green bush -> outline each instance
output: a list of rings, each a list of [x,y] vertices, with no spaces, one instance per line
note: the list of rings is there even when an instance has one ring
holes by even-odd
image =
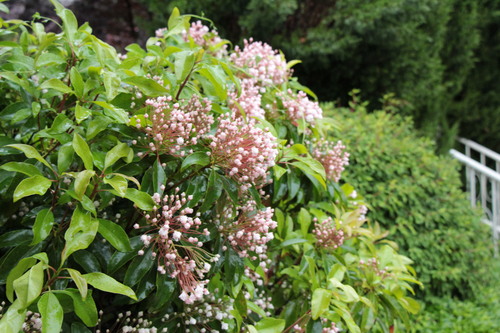
[[[363,200],[354,196],[352,186],[337,184],[346,158],[342,146],[323,140],[333,120],[322,117],[322,109],[302,91],[283,56],[268,45],[253,41],[241,49],[229,50],[226,41],[200,23],[190,24],[191,17],[174,10],[165,29],[159,30],[143,48],[136,44],[127,46],[127,54],[119,55],[116,50],[94,36],[88,24],[79,26],[73,13],[52,0],[61,22],[61,33],[47,32],[43,22],[0,21],[0,206],[0,333],[39,332],[43,333],[104,331],[177,332],[291,332],[384,331],[412,326],[408,314],[418,312],[419,305],[409,294],[416,283],[410,259],[400,254],[376,223],[367,223]],[[0,0],[0,11],[7,10]]]
[[[371,206],[370,217],[384,227],[389,229],[393,238],[401,247],[401,251],[415,260],[415,269],[426,287],[422,292],[424,296],[450,296],[471,300],[483,287],[491,284],[498,276],[492,268],[493,259],[491,237],[488,229],[481,221],[481,214],[470,208],[470,204],[461,188],[460,168],[459,163],[448,156],[435,156],[434,151],[435,146],[430,139],[419,137],[413,129],[411,120],[396,114],[398,105],[396,100],[385,99],[385,109],[369,115],[366,111],[366,103],[361,103],[356,95],[350,104],[352,109],[342,109],[329,107],[330,113],[340,125],[338,135],[342,137],[351,154],[350,164],[344,178],[358,188]]]

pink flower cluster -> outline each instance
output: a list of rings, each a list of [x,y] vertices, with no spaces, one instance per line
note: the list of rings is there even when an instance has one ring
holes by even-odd
[[[226,113],[220,117],[219,125],[215,134],[207,137],[211,141],[210,145],[211,151],[212,161],[216,164],[223,167],[228,175],[244,185],[240,186],[243,191],[248,189],[251,185],[260,182],[266,182],[267,171],[270,167],[274,166],[276,157],[278,153],[275,137],[268,131],[255,127],[253,123],[248,123],[234,113]]]
[[[295,94],[289,89],[287,95],[280,93],[277,95],[282,98],[282,102],[288,116],[291,121],[297,126],[298,122],[303,120],[310,124],[314,125],[315,121],[318,119],[322,119],[323,115],[323,112],[318,103],[310,100],[305,92],[301,91]]]
[[[373,272],[378,276],[383,279],[384,279],[391,276],[391,274],[388,270],[388,267],[384,267],[383,269],[379,268],[379,263],[377,259],[375,258],[370,258],[365,261],[366,260],[360,260],[359,263],[362,269],[366,270],[366,269]]]
[[[290,71],[287,67],[286,61],[282,55],[268,44],[260,42],[254,42],[252,39],[248,40],[244,40],[244,47],[242,51],[237,45],[234,51],[230,56],[230,60],[236,65],[242,68],[246,68],[250,77],[256,79],[264,86],[278,85],[287,81],[290,75]]]
[[[147,100],[146,104],[152,107],[152,111],[143,117],[151,119],[151,124],[144,128],[150,140],[149,146],[151,150],[161,153],[184,156],[185,152],[181,150],[187,146],[197,144],[199,139],[208,133],[212,124],[214,123],[214,118],[210,113],[211,109],[211,105],[210,101],[206,99],[200,100],[198,96],[194,95],[188,102],[174,103],[171,96],[166,97],[164,96]],[[141,127],[140,119],[136,117],[137,127]]]
[[[238,92],[234,89],[230,91],[228,95],[229,99],[229,106],[231,110],[241,116],[242,110],[246,116],[248,122],[252,122],[254,118],[258,118],[265,119],[265,111],[261,106],[261,102],[262,98],[261,91],[262,87],[260,87],[255,84],[255,80],[246,78],[241,80],[241,93],[238,97]]]
[[[153,256],[158,259],[158,272],[177,279],[182,290],[180,297],[187,305],[203,298],[209,291],[204,287],[209,280],[202,280],[211,267],[208,261],[216,261],[219,257],[211,255],[202,249],[203,243],[199,240],[200,235],[210,235],[209,230],[200,231],[201,221],[198,214],[194,214],[193,209],[185,206],[191,198],[184,193],[161,196],[157,193],[152,197],[160,208],[156,207],[152,214],[145,215],[146,220],[151,224],[152,228],[149,233],[142,235],[141,239],[145,247],[154,246]],[[143,255],[144,251],[140,250],[138,254]],[[140,228],[136,223],[135,228]],[[175,192],[178,193],[178,187]]]
[[[234,220],[232,209],[230,206],[225,211],[219,221],[221,224],[219,228],[226,237],[233,249],[242,257],[249,257],[253,260],[263,260],[267,259],[267,243],[275,237],[271,231],[277,227],[277,223],[273,219],[274,210],[268,207],[262,210],[257,209],[255,201],[249,200],[243,206],[238,207],[236,215],[238,219]]]
[[[344,167],[349,164],[349,153],[345,151],[345,147],[340,140],[336,144],[332,143],[334,142],[324,141],[317,142],[312,154],[314,158],[321,162],[325,169],[326,177],[333,180],[336,182],[340,181],[341,174],[344,170]]]
[[[337,229],[333,220],[331,217],[329,217],[321,222],[319,222],[315,217],[314,221],[315,223],[314,227],[313,232],[317,239],[317,243],[320,247],[332,249],[335,249],[342,245],[344,241],[344,232]]]
[[[188,31],[183,33],[183,37],[185,41],[189,41],[190,36],[196,44],[201,46],[206,49],[217,48],[215,47],[221,46],[221,49],[216,52],[215,56],[221,56],[227,53],[227,45],[223,44],[224,41],[219,37],[217,31],[211,30],[200,21],[197,21],[192,23]]]

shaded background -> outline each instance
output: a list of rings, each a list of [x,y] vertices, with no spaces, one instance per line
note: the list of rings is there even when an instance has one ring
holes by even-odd
[[[334,101],[344,106],[349,99],[348,93],[354,88],[361,88],[361,96],[369,101],[372,108],[379,107],[382,96],[390,92],[403,101],[400,112],[413,116],[417,127],[425,134],[436,140],[442,152],[453,146],[456,134],[472,139],[500,152],[500,34],[500,0],[246,0],[114,0],[100,1],[66,0],[61,2],[75,13],[81,23],[88,21],[98,37],[120,49],[133,42],[143,45],[148,36],[153,35],[155,29],[165,26],[172,8],[176,6],[184,13],[205,16],[213,20],[221,35],[236,44],[249,37],[267,42],[284,52],[288,60],[301,59],[302,63],[295,67],[295,74],[324,101]],[[17,0],[6,3],[11,9],[10,18],[30,19],[34,12],[54,18],[50,0]]]

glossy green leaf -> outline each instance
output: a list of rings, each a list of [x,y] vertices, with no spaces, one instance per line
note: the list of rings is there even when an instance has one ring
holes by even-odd
[[[31,257],[27,258],[22,258],[17,264],[9,273],[7,277],[6,284],[6,294],[7,298],[10,302],[14,302],[14,287],[13,283],[26,272],[26,270],[32,267],[36,264],[36,259]]]
[[[84,194],[90,182],[90,179],[95,175],[95,171],[91,170],[86,170],[79,172],[75,178],[75,181],[74,186],[75,192],[79,200],[82,200]]]
[[[73,161],[74,154],[74,150],[71,142],[68,142],[60,147],[58,152],[57,155],[57,166],[59,173],[62,173],[66,171],[71,165]]]
[[[308,235],[309,228],[312,221],[312,218],[310,214],[306,209],[302,208],[301,208],[297,217],[298,222],[300,226],[301,231],[304,236]]]
[[[152,257],[152,248],[149,248],[143,256],[136,256],[132,261],[128,267],[126,274],[125,273],[124,283],[129,286],[133,286],[139,283],[139,282],[153,266],[155,262]]]
[[[117,281],[111,277],[103,273],[96,272],[94,273],[84,274],[83,276],[87,281],[87,283],[98,289],[108,292],[117,294],[121,294],[131,298],[137,301],[137,298],[133,290],[129,287]]]
[[[332,292],[326,289],[318,288],[313,291],[311,302],[311,315],[313,320],[318,319],[324,312],[328,310],[330,302],[332,296]]]
[[[273,170],[277,180],[279,180],[287,171],[287,169],[279,166],[277,165],[276,165],[272,168]]]
[[[124,197],[134,202],[137,206],[139,208],[143,210],[148,211],[152,210],[155,204],[155,202],[154,201],[150,195],[146,193],[133,188],[128,188]]]
[[[30,245],[35,245],[42,241],[49,236],[53,226],[54,222],[54,216],[50,208],[45,208],[37,214],[35,222],[33,226],[33,240]]]
[[[37,304],[39,312],[40,312],[42,321],[42,329],[44,333],[59,333],[61,330],[64,314],[63,309],[56,296],[52,292],[47,292],[41,296]]]
[[[70,296],[73,302],[74,310],[77,316],[81,319],[83,323],[89,327],[92,327],[96,325],[98,321],[98,316],[97,309],[95,303],[93,299],[91,290],[88,291],[87,297],[84,300],[77,289],[69,288],[63,290],[54,290],[53,293],[59,293],[64,294]]]
[[[72,67],[70,71],[70,76],[71,84],[78,98],[82,98],[83,97],[84,89],[84,83],[83,79],[81,75],[76,67]]]
[[[124,177],[117,175],[114,176],[108,179],[107,177],[103,179],[103,182],[112,186],[112,187],[117,193],[120,197],[124,197],[126,193],[126,191],[128,187],[128,182]]]
[[[167,89],[155,81],[149,78],[142,76],[135,76],[127,78],[122,81],[136,87],[143,93],[148,96],[152,97],[163,96],[170,93]]]
[[[29,239],[33,236],[32,230],[26,229],[16,229],[18,230],[14,230],[6,232],[0,235],[0,248],[17,246],[29,243]]]
[[[92,218],[89,212],[83,211],[79,206],[73,213],[69,228],[67,230],[64,237],[66,241],[66,245],[62,253],[62,263],[75,251],[87,248],[94,239],[98,229],[99,224],[97,219]]]
[[[10,144],[6,146],[9,147],[15,148],[23,152],[27,158],[33,158],[37,160],[45,165],[51,169],[52,169],[52,167],[40,154],[34,147],[24,144]]]
[[[119,123],[123,124],[127,124],[129,122],[129,118],[128,113],[124,110],[106,102],[102,101],[95,101],[91,103],[93,103],[103,108],[105,114]]]
[[[101,132],[107,128],[108,126],[112,121],[110,118],[103,116],[98,116],[94,118],[96,119],[91,120],[88,126],[88,128],[86,134],[86,138],[89,140],[93,139],[96,136]]]
[[[73,90],[60,80],[55,78],[52,78],[42,83],[39,88],[42,89],[52,89],[56,90],[65,94],[74,94]]]
[[[175,73],[177,81],[180,82],[186,79],[193,67],[195,62],[195,57],[193,51],[182,51],[175,54],[175,63],[174,61],[175,69]]]
[[[93,112],[89,109],[81,105],[77,102],[77,103],[75,106],[75,117],[78,124],[89,117],[92,113]]]
[[[207,152],[195,152],[184,159],[181,166],[181,171],[183,171],[190,166],[194,165],[207,166],[210,162],[210,157],[205,153]]]
[[[163,192],[162,186],[165,186],[167,177],[164,169],[160,162],[161,161],[156,160],[153,165],[152,168],[152,175],[153,189],[155,193],[159,193],[162,196]]]
[[[93,168],[93,157],[89,147],[85,140],[78,134],[74,134],[72,144],[73,148],[76,153],[82,160],[86,169],[88,170],[92,170]]]
[[[215,201],[219,198],[222,193],[222,190],[223,186],[221,186],[219,178],[217,177],[215,169],[212,169],[212,170],[210,174],[208,182],[207,191],[205,195],[203,203],[200,209],[201,212],[205,211],[211,208],[211,207]]]
[[[307,241],[307,239],[299,238],[292,238],[294,239],[290,239],[283,242],[278,246],[281,248],[285,248],[285,247],[297,244],[306,243]]]
[[[85,300],[87,296],[88,292],[88,288],[87,281],[82,275],[80,272],[74,269],[66,268],[66,269],[70,275],[72,280],[73,280],[77,287],[83,300]]]
[[[109,220],[99,219],[99,225],[98,232],[115,248],[119,251],[123,252],[127,252],[132,251],[131,244],[130,246],[130,241],[126,233],[121,226]]]
[[[25,197],[32,195],[44,195],[51,186],[52,182],[48,179],[42,176],[36,175],[25,179],[20,182],[16,188],[14,192],[13,198],[15,202]]]
[[[119,78],[114,72],[106,71],[102,74],[102,75],[104,86],[105,86],[106,96],[108,100],[112,100],[113,99],[118,95],[121,83]]]
[[[26,175],[31,177],[37,175],[42,176],[41,172],[38,168],[31,164],[22,162],[11,162],[1,165],[0,169],[5,169],[3,170],[14,172],[18,172]]]
[[[131,162],[133,158],[133,150],[125,143],[120,143],[114,147],[109,151],[107,153],[105,159],[105,168],[107,168],[112,165],[121,158],[125,159],[127,163]]]
[[[259,333],[282,333],[285,327],[285,320],[283,319],[271,318],[264,318],[255,324],[255,327]]]
[[[44,263],[40,262],[39,263],[30,268],[29,270],[20,277],[13,281],[13,287],[17,298],[22,306],[27,307],[40,295],[44,282],[43,267]]]
[[[22,326],[25,321],[26,307],[24,307],[18,299],[13,304],[12,303],[6,312],[5,312],[0,320],[0,332],[5,333],[17,333],[22,332]]]

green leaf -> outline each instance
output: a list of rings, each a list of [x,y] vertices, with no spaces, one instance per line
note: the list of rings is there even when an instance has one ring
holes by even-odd
[[[133,290],[129,287],[117,281],[113,278],[103,273],[96,272],[94,273],[84,274],[83,276],[87,281],[87,283],[98,289],[108,292],[117,294],[121,294],[131,298],[137,301],[137,298]]]
[[[304,236],[308,235],[308,231],[312,220],[311,216],[307,210],[303,208],[300,209],[297,219],[301,229],[301,231]]]
[[[108,125],[113,121],[109,118],[104,116],[99,116],[94,119],[90,121],[86,134],[86,138],[89,140],[93,139],[94,137],[108,127]]]
[[[95,303],[93,299],[91,290],[88,291],[87,297],[84,300],[77,289],[69,288],[63,290],[53,290],[52,293],[58,293],[67,295],[72,298],[75,312],[85,325],[92,327],[96,325],[98,321],[98,316],[97,309]]]
[[[30,245],[35,245],[42,241],[49,236],[53,226],[54,222],[54,216],[50,208],[45,208],[37,214],[35,222],[33,226],[33,240]]]
[[[124,177],[117,175],[116,175],[111,178],[104,178],[103,181],[106,184],[110,184],[120,197],[124,197],[126,193],[126,191],[128,187],[128,182]]]
[[[179,9],[176,7],[174,7],[168,20],[168,29],[171,30],[179,23],[180,13]]]
[[[84,82],[81,75],[76,67],[72,67],[70,71],[70,76],[71,84],[78,98],[82,98],[84,93]]]
[[[200,209],[201,213],[211,208],[214,202],[219,198],[222,193],[222,188],[224,187],[220,184],[220,180],[217,176],[215,169],[212,169],[208,182],[207,191],[205,195],[204,201]]]
[[[23,173],[24,174],[31,177],[37,175],[42,176],[41,172],[38,168],[31,164],[22,162],[10,162],[0,166],[0,169],[3,169],[7,171]]]
[[[204,152],[195,152],[184,159],[181,166],[181,171],[183,171],[187,168],[192,165],[195,165],[206,166],[210,164],[210,157]]]
[[[57,166],[59,173],[62,173],[66,171],[71,165],[73,161],[74,154],[74,150],[71,142],[68,142],[60,147],[58,152],[57,155],[58,159],[57,162]]]
[[[156,160],[152,168],[152,175],[153,189],[155,193],[159,193],[161,195],[163,194],[162,185],[166,185],[166,179],[167,179],[165,171],[160,162],[160,161]]]
[[[87,296],[88,292],[88,288],[87,281],[82,275],[79,271],[73,269],[67,268],[66,268],[72,279],[76,285],[78,289],[83,300],[85,300]]]
[[[74,188],[75,188],[75,192],[79,200],[81,201],[90,182],[90,179],[95,175],[95,171],[91,170],[85,170],[78,173],[75,179]]]
[[[75,107],[75,117],[78,124],[89,117],[92,113],[93,112],[89,109],[83,106],[82,106],[77,102],[76,106]]]
[[[17,333],[22,332],[22,326],[25,321],[26,307],[22,306],[20,301],[16,300],[8,309],[6,313],[2,317],[0,321],[0,332],[5,333]]]
[[[106,102],[102,101],[95,101],[91,103],[93,103],[103,108],[105,112],[103,113],[118,122],[122,124],[126,124],[129,122],[129,118],[128,113],[124,110]]]
[[[181,51],[174,55],[175,59],[174,63],[177,82],[181,82],[186,79],[193,67],[195,62],[195,57],[193,51]]]
[[[18,230],[14,230],[1,234],[0,239],[0,248],[17,246],[29,243],[29,238],[31,238],[33,234],[32,235],[32,230],[26,229],[16,229]]]
[[[332,296],[332,292],[326,289],[318,288],[314,290],[311,301],[311,315],[313,320],[317,319],[329,308],[330,302]]]
[[[269,318],[264,318],[260,320],[260,321],[256,323],[255,327],[259,333],[282,333],[285,327],[285,320],[283,319]]]
[[[139,283],[140,281],[153,266],[156,263],[152,256],[152,247],[142,256],[138,256],[135,253],[135,257],[130,264],[125,275],[124,282],[126,285],[133,286]]]
[[[136,204],[138,208],[143,210],[148,211],[152,210],[155,204],[154,200],[152,198],[149,194],[146,193],[133,188],[128,188],[124,197],[132,201]]]
[[[42,290],[44,282],[44,277],[43,273],[44,269],[44,263],[40,262],[29,269],[29,271],[25,273],[20,277],[13,282],[13,287],[18,300],[23,307],[28,307],[40,294]]]
[[[63,9],[61,10],[57,10],[58,15],[61,19],[63,23],[63,30],[65,34],[70,42],[74,40],[76,32],[77,32],[78,28],[77,20],[73,12],[67,9]]]
[[[72,217],[69,228],[67,230],[64,237],[66,241],[66,244],[61,256],[63,262],[75,251],[87,248],[94,239],[99,225],[98,220],[92,218],[89,212],[84,211],[78,206],[75,210]]]
[[[151,79],[147,78],[143,76],[134,76],[132,77],[128,77],[122,81],[126,83],[137,87],[143,93],[148,96],[153,97],[163,96],[170,93],[167,89],[155,81]]]
[[[120,84],[121,83],[119,77],[113,72],[105,71],[102,75],[106,93],[107,100],[111,100],[115,98],[119,92]]]
[[[280,248],[284,248],[291,245],[299,244],[307,242],[307,239],[297,238],[292,238],[294,239],[290,239],[283,242],[279,245]]]
[[[27,158],[34,158],[48,167],[52,170],[52,166],[44,159],[34,147],[24,144],[11,144],[5,146],[15,148],[23,152]]]
[[[99,225],[98,232],[115,248],[119,251],[123,252],[127,252],[132,251],[131,244],[130,246],[130,241],[126,233],[121,226],[109,220],[99,219]]]
[[[59,333],[61,330],[63,319],[64,313],[63,309],[56,296],[52,292],[47,292],[41,296],[37,304],[39,312],[40,312],[42,321],[42,329],[44,333]]]
[[[14,192],[14,203],[21,199],[28,196],[37,194],[38,195],[44,195],[53,183],[50,180],[42,176],[37,175],[23,180],[19,183]]]
[[[88,170],[92,170],[93,168],[93,159],[92,154],[88,145],[85,141],[80,135],[76,133],[74,135],[72,144],[75,152],[82,160],[86,169]]]
[[[30,257],[28,258],[24,258],[20,260],[17,264],[9,273],[6,280],[6,294],[7,298],[10,302],[14,302],[14,288],[13,284],[15,280],[16,280],[24,274],[27,269],[35,265],[37,259]]]
[[[121,158],[125,158],[126,162],[129,163],[132,161],[133,157],[133,150],[125,143],[120,143],[114,147],[109,151],[107,153],[105,159],[105,169],[112,165]]]
[[[287,171],[287,169],[279,166],[277,165],[276,165],[271,168],[273,169],[276,179],[279,180]]]
[[[41,89],[52,89],[56,90],[65,94],[74,94],[73,90],[60,80],[55,78],[53,78],[49,80],[42,83],[39,87]]]

